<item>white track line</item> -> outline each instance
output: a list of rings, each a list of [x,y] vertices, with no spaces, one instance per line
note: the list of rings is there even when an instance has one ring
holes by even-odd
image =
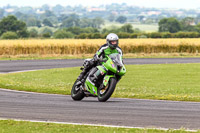
[[[13,92],[25,94],[34,94],[47,95],[57,95],[61,96],[61,95],[65,96],[67,95],[59,94],[52,94],[46,93],[32,92],[24,91],[16,90],[8,89],[0,88],[0,90],[6,91],[9,92]]]
[[[0,120],[11,120],[18,121],[33,122],[45,123],[60,124],[74,125],[78,125],[91,126],[105,127],[120,128],[126,128],[141,129],[151,129],[162,130],[166,131],[171,130],[180,130],[182,129],[178,129],[164,128],[153,128],[155,127],[150,128],[146,127],[148,128],[142,127],[137,127],[125,126],[109,125],[93,124],[83,123],[79,123],[63,122],[47,121],[30,120],[14,119],[0,118]],[[183,131],[196,132],[199,130],[194,130],[186,129]]]
[[[48,70],[46,69],[36,69],[32,70],[25,70],[19,71],[7,72],[0,72],[0,74],[4,74],[15,73],[28,72],[41,70]]]

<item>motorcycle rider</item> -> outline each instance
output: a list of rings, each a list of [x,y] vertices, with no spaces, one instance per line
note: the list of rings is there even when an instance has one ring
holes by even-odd
[[[82,83],[84,82],[84,79],[83,78],[86,73],[92,68],[96,66],[97,66],[97,64],[100,58],[101,57],[105,58],[107,54],[108,55],[115,53],[118,53],[122,55],[123,55],[121,48],[118,45],[119,39],[117,35],[113,33],[111,33],[107,35],[106,40],[106,44],[102,45],[100,48],[96,53],[93,58],[94,59],[92,59],[84,64],[84,66],[83,71],[82,71],[77,79],[79,81]]]

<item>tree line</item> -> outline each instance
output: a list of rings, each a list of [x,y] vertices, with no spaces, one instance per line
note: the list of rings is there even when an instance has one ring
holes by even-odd
[[[174,33],[182,31],[187,32],[200,32],[200,24],[199,22],[196,26],[195,21],[195,19],[190,17],[187,17],[181,20],[177,20],[176,18],[172,17],[168,18],[164,18],[160,20],[158,24],[159,24],[159,32],[167,32]]]
[[[33,28],[29,30],[28,31],[27,26],[25,22],[18,20],[15,16],[11,15],[10,16],[4,17],[0,22],[0,33],[1,39],[8,39],[29,38],[56,38],[60,39],[65,38],[76,38],[83,39],[88,38],[90,39],[105,38],[108,33],[116,33],[118,34],[120,38],[196,38],[200,37],[200,24],[196,25],[193,25],[193,19],[191,18],[186,18],[180,21],[179,21],[175,18],[165,18],[160,20],[159,23],[159,32],[146,33],[138,29],[134,29],[132,25],[130,24],[124,24],[123,26],[119,27],[115,27],[100,29],[99,25],[93,26],[91,22],[90,24],[88,19],[83,19],[87,25],[83,26],[77,25],[76,26],[75,21],[67,21],[66,24],[71,25],[68,27],[64,26],[59,28],[55,31],[52,31],[49,27],[51,26],[45,27],[44,27],[42,32],[40,33],[35,29]],[[98,20],[93,20],[96,21],[100,23],[101,23],[100,20],[96,19]]]
[[[5,17],[1,20],[0,21],[0,35],[2,39],[8,39],[27,38],[73,38],[77,38],[77,36],[83,33],[90,34],[95,33],[93,34],[99,33],[118,32],[128,32],[133,33],[132,25],[127,25],[120,27],[122,28],[114,29],[108,29],[104,28],[102,32],[100,30],[100,26],[105,22],[100,18],[90,19],[82,18],[80,21],[79,17],[74,14],[72,15],[71,15],[66,18],[62,18],[64,21],[56,31],[52,31],[51,28],[53,24],[52,24],[50,20],[46,19],[45,18],[43,23],[45,24],[45,25],[42,32],[40,34],[37,29],[33,28],[32,28],[28,31],[27,25],[24,21],[18,20],[16,16],[12,15]],[[118,21],[123,21],[126,19],[122,17],[118,17],[122,19]]]

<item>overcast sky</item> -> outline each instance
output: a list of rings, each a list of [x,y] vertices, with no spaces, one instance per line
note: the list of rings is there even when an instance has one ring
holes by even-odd
[[[106,4],[117,3],[126,3],[129,5],[133,5],[147,7],[166,8],[183,8],[190,9],[199,8],[200,6],[200,0],[0,0],[0,7],[7,5],[7,4],[21,6],[31,6],[36,7],[40,6],[44,4],[48,4],[52,6],[58,4],[60,4],[64,6],[68,5],[72,5],[72,6],[81,4],[85,6],[89,6]]]

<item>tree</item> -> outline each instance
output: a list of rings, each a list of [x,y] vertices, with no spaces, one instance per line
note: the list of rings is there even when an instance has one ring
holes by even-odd
[[[4,15],[4,10],[0,8],[0,17],[1,19]]]
[[[38,21],[34,18],[28,18],[28,21],[27,19],[26,23],[28,27],[31,26],[36,26],[36,21]]]
[[[191,17],[187,17],[185,18],[180,21],[182,28],[183,31],[190,31],[188,32],[192,31],[196,31],[195,28],[194,24],[195,20],[195,19]]]
[[[52,16],[56,16],[52,11],[48,10],[46,10],[44,14],[43,14],[45,18],[52,17]]]
[[[50,6],[46,4],[44,4],[44,6],[43,4],[41,8],[44,10],[49,10],[50,8]]]
[[[82,33],[95,33],[99,32],[98,29],[90,27],[83,28],[77,27],[70,27],[65,30],[68,31],[76,35],[78,35]]]
[[[104,24],[104,20],[102,18],[98,17],[94,18],[92,22],[93,22],[92,27],[95,28],[100,28],[100,26]]]
[[[49,25],[51,23],[53,26],[53,24],[57,24],[58,23],[58,19],[56,15],[54,14],[55,13],[49,10],[46,10],[45,13],[41,14],[40,16],[40,20],[41,20],[45,21],[43,20],[48,19],[50,21]],[[52,27],[52,26],[51,26],[51,27]]]
[[[168,32],[173,33],[177,32],[181,30],[181,25],[179,21],[175,18],[171,17],[172,18],[164,18],[159,21],[159,32]]]
[[[28,29],[24,29],[17,32],[17,33],[19,37],[26,38],[30,35],[29,34],[27,30]]]
[[[29,37],[34,37],[32,38],[38,37],[38,31],[37,30],[33,28],[33,30],[32,28],[29,32]]]
[[[70,32],[68,32],[64,30],[59,30],[55,32],[53,36],[55,36],[53,37],[59,39],[68,38],[72,38],[75,36]]]
[[[198,23],[195,27],[195,31],[199,32],[200,34],[200,23]]]
[[[111,14],[108,16],[108,20],[111,22],[113,22],[115,19],[115,15],[113,14]]]
[[[25,14],[22,13],[18,11],[19,12],[17,12],[13,15],[16,16],[18,18],[20,18],[24,16]]]
[[[196,22],[197,24],[200,23],[200,14],[198,14],[195,20],[195,24]]]
[[[96,28],[100,28],[102,24],[103,25],[104,24],[104,20],[102,18],[98,17],[97,17],[93,19],[86,18],[82,18],[79,23],[80,23],[80,27],[82,28],[91,27]]]
[[[32,7],[28,6],[23,6],[25,7],[21,7],[17,10],[20,12],[22,12],[26,14],[30,14],[29,15],[34,13],[34,9]]]
[[[18,11],[19,12],[17,12],[13,15],[18,18],[18,19],[22,21],[27,22],[28,17],[29,18],[30,18],[34,17],[27,14],[22,13]]]
[[[3,39],[17,39],[18,37],[17,33],[9,31],[4,33],[3,33],[1,37]]]
[[[88,27],[92,27],[93,25],[93,23],[91,19],[87,18],[82,18],[80,21],[80,27],[83,28]]]
[[[38,20],[36,22],[36,26],[38,27],[42,27],[41,22],[42,21]]]
[[[51,34],[47,32],[48,33],[43,33],[42,36],[44,38],[50,38],[51,36]]]
[[[56,13],[60,13],[64,11],[66,9],[64,7],[59,4],[57,4],[57,5],[53,7],[53,11]]]
[[[82,33],[98,33],[100,31],[96,28],[91,27],[87,27],[82,29]]]
[[[80,35],[78,34],[82,33],[82,28],[78,27],[70,27],[65,30],[69,32],[70,32],[76,35]]]
[[[112,33],[116,33],[116,34],[120,32],[121,29],[114,25],[111,26],[107,28],[105,28],[101,31],[104,35],[105,32],[105,34]]]
[[[58,17],[58,21],[61,22],[62,22],[68,18],[70,16],[64,15],[66,14],[62,14]]]
[[[53,34],[53,30],[52,32],[51,28],[47,27],[42,27],[40,34],[50,33],[48,34],[52,35]]]
[[[17,33],[19,37],[27,37],[28,35],[26,24],[26,23],[23,22],[18,20],[17,19],[15,16],[11,15],[10,16],[4,17],[0,22],[0,35],[1,35],[6,32],[9,31],[15,32]]]
[[[45,26],[53,27],[53,25],[49,19],[45,19],[44,18],[43,23]]]
[[[70,16],[62,22],[61,27],[73,27],[81,25],[80,24],[80,19],[75,16]]]
[[[127,20],[128,19],[124,16],[119,16],[116,20],[116,22],[123,23],[125,23]]]
[[[120,29],[122,32],[133,33],[134,32],[133,27],[131,24],[127,24],[123,25]]]
[[[36,26],[37,27],[41,27],[42,25],[41,26],[41,21],[36,19],[35,17],[29,17],[28,19],[27,17],[26,23],[28,27]]]

